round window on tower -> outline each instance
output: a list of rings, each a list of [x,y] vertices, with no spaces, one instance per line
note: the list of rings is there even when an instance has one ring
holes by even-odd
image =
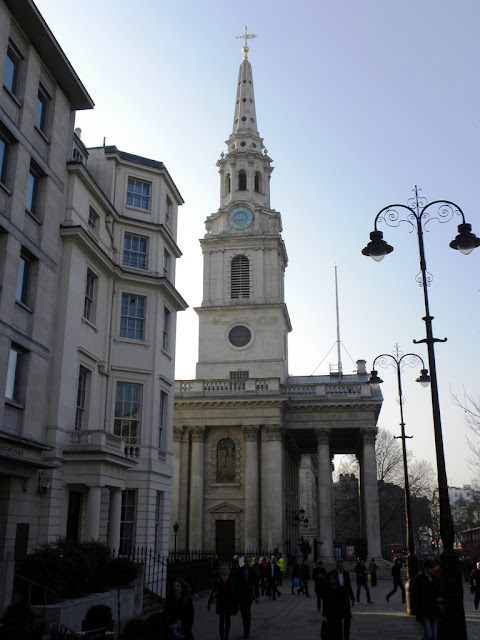
[[[250,330],[246,326],[238,325],[231,329],[228,335],[229,340],[232,345],[236,347],[243,347],[247,345],[251,341],[252,335]]]

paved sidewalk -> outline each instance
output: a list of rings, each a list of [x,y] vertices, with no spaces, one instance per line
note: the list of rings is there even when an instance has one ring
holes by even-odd
[[[250,640],[319,640],[322,615],[317,612],[315,593],[310,599],[303,596],[291,595],[291,581],[285,582],[280,589],[282,596],[274,601],[264,597],[252,605],[252,625],[250,635]],[[420,640],[423,636],[423,628],[413,616],[407,616],[399,590],[387,603],[384,596],[391,588],[391,580],[379,580],[377,587],[371,589],[373,604],[367,604],[364,591],[361,593],[362,603],[354,605],[350,640],[412,640]],[[214,612],[214,605],[211,612],[207,612],[207,596],[195,600],[195,619],[193,631],[196,640],[218,640],[218,617]],[[480,611],[475,611],[471,596],[467,589],[465,596],[465,607],[469,640],[480,640]],[[239,640],[243,638],[243,629],[240,613],[231,618],[231,628],[229,640]],[[309,587],[313,587],[312,580]]]

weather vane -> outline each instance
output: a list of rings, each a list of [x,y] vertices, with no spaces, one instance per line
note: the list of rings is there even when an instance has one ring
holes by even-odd
[[[236,36],[236,38],[243,39],[244,39],[244,45],[242,48],[242,50],[244,54],[244,59],[247,59],[247,54],[249,50],[249,48],[247,45],[247,40],[250,39],[257,37],[256,34],[248,34],[247,30],[247,26],[245,26],[244,30],[244,34],[240,36]]]

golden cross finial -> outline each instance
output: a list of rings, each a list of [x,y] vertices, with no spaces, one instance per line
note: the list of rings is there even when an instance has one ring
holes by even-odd
[[[247,26],[245,26],[244,29],[244,34],[240,36],[236,36],[236,38],[243,39],[244,39],[244,45],[242,48],[242,50],[244,54],[244,59],[247,59],[247,54],[249,50],[249,48],[247,45],[247,40],[250,39],[257,37],[255,34],[248,34],[247,30]]]

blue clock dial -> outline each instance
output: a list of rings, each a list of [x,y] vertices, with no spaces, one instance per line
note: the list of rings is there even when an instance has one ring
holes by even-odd
[[[245,229],[250,226],[253,220],[253,213],[246,207],[235,207],[228,215],[228,222],[231,227],[235,229]]]

